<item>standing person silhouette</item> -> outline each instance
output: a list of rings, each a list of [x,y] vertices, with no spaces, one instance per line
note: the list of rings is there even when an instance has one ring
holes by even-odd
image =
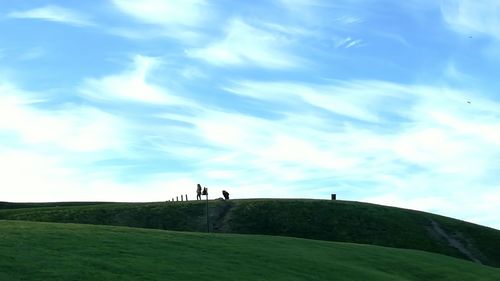
[[[225,200],[229,200],[229,193],[225,190],[223,190],[222,193],[224,197]]]
[[[197,184],[197,192],[196,190],[197,194],[197,200],[201,200],[201,198],[202,188],[200,184]]]

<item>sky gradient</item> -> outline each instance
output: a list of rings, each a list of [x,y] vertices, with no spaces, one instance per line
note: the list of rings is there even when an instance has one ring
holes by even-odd
[[[142,0],[62,1],[1,1],[0,13],[0,201],[163,201],[182,194],[195,198],[196,183],[208,186],[211,198],[222,197],[222,189],[228,190],[232,198],[275,197],[328,199],[333,192],[341,199],[371,202],[433,212],[500,229],[500,2],[495,0],[389,1],[337,0],[276,0],[260,1]]]

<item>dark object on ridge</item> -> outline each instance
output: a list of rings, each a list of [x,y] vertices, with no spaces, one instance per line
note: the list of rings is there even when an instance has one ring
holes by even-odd
[[[202,193],[202,195],[208,195],[208,191],[206,187],[204,187]]]
[[[229,200],[229,193],[227,191],[223,190],[222,193],[224,197],[225,200]]]
[[[336,194],[331,194],[331,200],[336,200]]]
[[[201,200],[201,198],[202,188],[200,184],[197,184],[197,191],[196,189],[197,195],[197,200]]]

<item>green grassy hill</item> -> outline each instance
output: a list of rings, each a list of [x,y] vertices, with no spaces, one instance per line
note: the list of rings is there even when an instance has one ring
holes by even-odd
[[[57,207],[78,206],[85,206],[94,205],[105,204],[109,204],[109,202],[62,202],[40,203],[14,203],[10,202],[0,201],[0,210],[5,209],[15,209],[28,208],[49,207]]]
[[[11,221],[0,221],[0,280],[14,281],[21,280],[169,280],[276,280],[306,280],[393,281],[398,280],[447,281],[465,280],[500,281],[500,269],[481,265],[441,255],[419,251],[388,248],[374,246],[280,237],[249,235],[221,234],[187,233],[120,227]]]
[[[210,226],[212,232],[261,234],[300,237],[313,239],[376,245],[399,248],[414,249],[443,254],[493,266],[500,267],[500,231],[493,229],[433,214],[358,202],[319,200],[292,200],[262,199],[260,200],[249,200],[211,201],[209,206]],[[113,225],[201,232],[206,231],[206,215],[205,202],[185,202],[92,204],[87,206],[79,204],[66,206],[62,205],[45,207],[42,203],[35,208],[21,208],[17,209],[7,208],[0,210],[0,219]]]

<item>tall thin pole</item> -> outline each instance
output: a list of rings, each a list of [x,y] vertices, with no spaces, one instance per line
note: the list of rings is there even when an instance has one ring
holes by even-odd
[[[208,189],[205,195],[206,195],[206,209],[207,225],[207,233],[211,232],[210,231],[209,224],[209,220],[208,205]]]

